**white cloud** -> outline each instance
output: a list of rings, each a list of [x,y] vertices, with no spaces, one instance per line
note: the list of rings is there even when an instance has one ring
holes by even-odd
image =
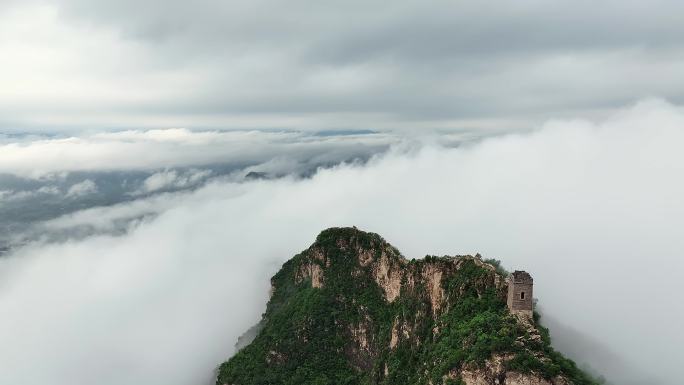
[[[680,303],[682,260],[681,219],[684,215],[684,152],[684,115],[677,108],[654,100],[625,110],[605,121],[556,121],[533,133],[498,137],[455,149],[427,146],[417,150],[396,150],[361,166],[340,165],[305,180],[284,179],[243,183],[214,182],[192,193],[173,195],[88,211],[60,219],[62,225],[97,223],[151,211],[161,214],[120,237],[100,236],[58,245],[31,245],[0,261],[0,355],[0,383],[147,384],[211,383],[212,369],[230,354],[236,337],[258,319],[267,297],[268,277],[278,265],[307,246],[321,229],[330,226],[352,225],[380,233],[407,255],[480,253],[502,259],[508,268],[524,268],[535,276],[536,293],[545,312],[617,354],[645,377],[632,378],[597,359],[590,364],[618,384],[677,384],[679,351],[684,344],[680,330],[684,317]]]
[[[79,197],[95,193],[98,191],[97,184],[93,181],[89,179],[86,179],[69,187],[67,192],[66,197]]]
[[[11,190],[0,190],[0,199],[3,199],[7,197],[12,195],[14,192]]]
[[[164,188],[173,187],[178,178],[177,172],[172,170],[173,171],[165,171],[156,173],[145,179],[144,184],[144,192],[151,192],[159,190]]]
[[[6,202],[23,200],[43,196],[57,195],[61,194],[60,189],[56,186],[50,185],[46,185],[38,188],[34,190],[21,190],[17,191],[13,190],[4,190],[0,191],[0,199]]]
[[[101,233],[111,233],[115,232],[120,228],[119,223],[126,223],[137,218],[156,215],[158,213],[164,212],[174,207],[179,205],[187,199],[187,193],[175,193],[173,194],[162,194],[135,200],[129,203],[115,205],[113,206],[97,207],[85,209],[50,220],[41,223],[41,228],[48,232],[63,232],[81,226],[88,226]]]
[[[225,131],[193,131],[185,129],[159,129],[88,134],[66,138],[30,138],[26,141],[16,141],[0,145],[0,173],[8,173],[26,177],[41,178],[57,177],[71,171],[150,170],[163,168],[195,166],[222,163],[261,163],[278,156],[304,160],[317,156],[323,160],[327,157],[332,161],[340,161],[349,156],[365,156],[383,149],[398,139],[390,135],[381,134],[353,136],[319,137],[297,132]]]
[[[194,186],[204,180],[211,175],[211,170],[202,170],[192,169],[184,172],[173,170],[167,170],[154,173],[143,181],[142,189],[136,192],[138,194],[143,194],[168,189],[179,189]]]

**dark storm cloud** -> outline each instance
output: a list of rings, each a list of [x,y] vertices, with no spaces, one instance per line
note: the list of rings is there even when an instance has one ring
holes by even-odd
[[[684,72],[683,24],[678,15],[684,14],[684,4],[677,1],[611,1],[598,3],[585,1],[546,1],[374,2],[232,1],[102,1],[66,0],[16,4],[4,13],[17,20],[38,22],[43,11],[45,20],[39,27],[84,39],[82,47],[72,42],[50,46],[86,56],[66,61],[69,69],[78,62],[83,73],[68,72],[77,86],[67,92],[58,88],[47,95],[42,87],[28,88],[27,98],[54,101],[40,106],[11,100],[0,111],[0,121],[82,127],[93,124],[112,126],[244,126],[246,120],[258,128],[286,127],[335,128],[362,128],[393,127],[408,120],[411,127],[457,126],[458,119],[535,119],[566,114],[576,110],[594,111],[608,109],[645,96],[662,96],[674,101],[682,101]],[[102,72],[87,57],[94,45],[117,52],[117,66]],[[41,40],[13,38],[14,48]],[[42,7],[42,12],[16,13],[31,7]],[[98,45],[81,36],[84,32],[92,35]],[[83,112],[82,102],[93,108]]]

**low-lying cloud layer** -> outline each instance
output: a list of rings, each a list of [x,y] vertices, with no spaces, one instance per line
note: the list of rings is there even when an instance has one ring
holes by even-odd
[[[536,292],[543,310],[555,322],[575,330],[608,353],[580,352],[579,361],[590,358],[592,367],[617,384],[677,384],[679,375],[676,359],[682,346],[680,293],[684,291],[681,226],[684,209],[684,152],[684,115],[678,107],[651,100],[619,112],[606,121],[556,121],[532,133],[496,137],[456,148],[433,146],[393,150],[362,165],[343,165],[320,171],[309,179],[286,178],[243,182],[215,181],[193,192],[157,196],[107,208],[92,209],[53,221],[46,228],[60,229],[91,224],[106,230],[108,222],[153,212],[156,217],[133,224],[123,236],[101,235],[59,244],[30,244],[0,260],[0,383],[128,384],[169,385],[212,383],[212,370],[231,354],[237,337],[258,319],[268,295],[268,278],[285,260],[309,245],[321,228],[351,224],[381,234],[407,255],[480,253],[502,259],[506,267],[527,269],[535,276]],[[614,356],[636,369],[638,377],[600,359]],[[573,353],[573,339],[558,338],[563,350]]]
[[[27,239],[46,236],[53,239],[58,235],[34,228],[37,222],[48,220],[82,209],[97,206],[108,206],[150,195],[196,189],[211,180],[220,179],[240,181],[246,178],[271,178],[289,175],[304,177],[312,174],[318,167],[327,167],[344,162],[363,163],[373,155],[384,151],[401,139],[395,134],[348,130],[328,132],[264,131],[193,131],[186,129],[156,129],[93,133],[73,136],[0,135],[0,254],[13,245],[25,243]],[[464,135],[446,137],[447,143],[453,144],[463,140]],[[85,227],[78,233],[89,234],[89,230]]]
[[[282,157],[294,162],[304,163],[299,167],[305,169],[308,165],[332,164],[355,158],[366,158],[396,142],[397,138],[390,134],[350,131],[334,135],[285,131],[195,131],[179,128],[173,129],[136,130],[97,133],[63,137],[11,137],[0,141],[0,172],[28,178],[55,178],[66,172],[151,170],[172,167],[204,166],[226,164],[248,166],[266,162],[274,158]]]

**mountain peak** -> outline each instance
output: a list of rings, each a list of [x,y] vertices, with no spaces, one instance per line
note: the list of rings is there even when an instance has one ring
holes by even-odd
[[[527,304],[531,304],[531,297],[515,298],[515,307],[507,306],[510,280],[493,264],[483,261],[480,256],[427,256],[423,259],[408,260],[395,248],[377,234],[362,231],[354,227],[325,229],[311,246],[288,261],[272,279],[272,293],[256,339],[220,367],[217,384],[245,385],[250,384],[418,384],[483,385],[487,384],[594,385],[594,381],[551,347],[548,331],[527,315]],[[523,291],[532,296],[525,280],[515,288],[517,297]]]

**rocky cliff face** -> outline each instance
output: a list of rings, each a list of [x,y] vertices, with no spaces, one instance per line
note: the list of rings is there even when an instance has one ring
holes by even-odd
[[[552,349],[546,329],[533,322],[522,322],[509,314],[505,305],[507,288],[505,277],[493,266],[474,256],[428,257],[421,260],[407,260],[393,247],[376,234],[363,232],[355,228],[335,228],[323,231],[312,246],[286,263],[272,279],[272,295],[255,340],[219,367],[217,384],[243,385],[250,384],[394,384],[540,385],[595,384],[593,380],[576,368],[575,364]]]

